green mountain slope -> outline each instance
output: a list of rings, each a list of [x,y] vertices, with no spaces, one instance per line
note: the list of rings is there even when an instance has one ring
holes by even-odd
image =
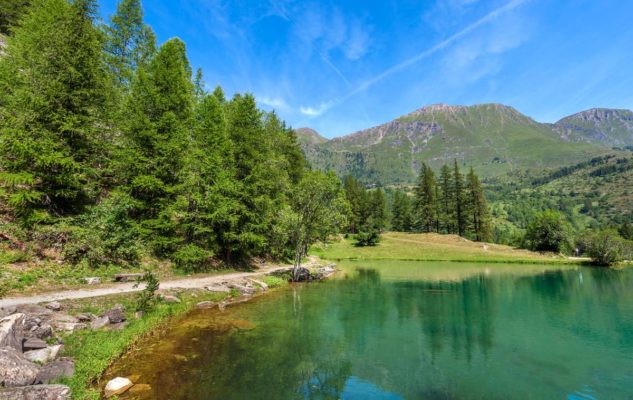
[[[367,183],[390,184],[413,183],[422,161],[436,168],[455,159],[467,166],[473,166],[482,177],[495,177],[515,170],[552,168],[575,163],[607,153],[610,149],[591,143],[578,143],[565,140],[548,124],[541,124],[507,106],[496,104],[485,104],[472,106],[435,105],[423,108],[382,125],[320,143],[304,143],[303,148],[307,158],[314,167],[322,169],[333,169],[341,175],[350,174]]]
[[[301,128],[295,130],[299,142],[302,146],[311,145],[316,145],[321,144],[329,140],[327,139],[314,130],[310,128],[305,127]]]
[[[610,146],[616,146],[620,147],[633,146],[633,112],[629,110],[613,109],[595,108],[572,115],[564,118],[554,124],[554,128],[564,140],[575,142],[595,143]]]

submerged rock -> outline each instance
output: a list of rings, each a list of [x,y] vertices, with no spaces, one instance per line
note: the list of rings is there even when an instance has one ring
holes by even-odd
[[[30,386],[0,389],[0,400],[71,400],[71,393],[70,388],[64,385],[36,385],[34,386]]]
[[[37,366],[26,358],[25,356],[13,347],[2,347],[0,350],[0,387],[16,387],[30,385],[34,383],[39,370]]]
[[[113,379],[108,382],[105,388],[104,393],[106,397],[110,397],[116,395],[121,394],[125,392],[133,386],[133,383],[128,378],[118,377]]]

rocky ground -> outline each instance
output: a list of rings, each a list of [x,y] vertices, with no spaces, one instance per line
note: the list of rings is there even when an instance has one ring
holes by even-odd
[[[0,400],[71,400],[70,390],[66,385],[54,384],[61,379],[71,377],[75,368],[74,360],[66,357],[61,357],[65,336],[79,330],[93,329],[108,329],[112,330],[125,329],[127,316],[123,305],[119,304],[97,315],[87,313],[71,315],[65,304],[55,301],[38,304],[31,304],[25,300],[26,305],[9,303],[0,308]],[[236,292],[240,295],[227,301],[215,302],[205,301],[195,304],[199,308],[225,307],[229,304],[247,300],[257,293],[268,290],[268,285],[258,278],[257,274],[232,274],[222,277],[215,277],[203,287],[210,292]],[[134,383],[132,377],[120,377],[109,382],[103,390],[106,397],[122,393],[134,387],[141,388],[143,383]],[[302,268],[299,275],[300,279],[306,281],[322,279],[335,272],[333,265],[321,266],[313,266],[309,269]],[[173,287],[161,291],[160,297],[162,302],[171,303],[181,302],[179,296],[191,283],[185,282],[184,287],[178,290]],[[267,273],[282,276],[290,276],[290,268],[277,268]],[[142,313],[135,313],[134,318],[142,318]]]

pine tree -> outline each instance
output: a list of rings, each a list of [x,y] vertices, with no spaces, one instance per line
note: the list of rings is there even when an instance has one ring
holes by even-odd
[[[423,232],[431,232],[436,231],[438,218],[437,207],[437,185],[434,173],[431,168],[423,163],[415,193],[414,209],[416,230]]]
[[[392,229],[399,232],[409,232],[411,229],[411,203],[409,198],[406,193],[399,190],[395,192],[392,208],[391,230]]]
[[[119,88],[126,88],[130,85],[136,69],[140,66],[146,65],[156,52],[156,38],[150,27],[143,22],[143,13],[140,0],[122,0],[117,6],[116,14],[111,17],[110,24],[104,28],[106,39],[104,47],[108,66]]]
[[[350,212],[351,214],[348,219],[348,232],[353,233],[358,233],[364,226],[368,217],[368,200],[365,188],[351,175],[346,175],[343,180],[343,186],[347,200],[350,205]]]
[[[485,198],[481,184],[472,167],[471,166],[467,179],[466,189],[468,200],[468,207],[467,208],[469,212],[468,224],[476,241],[489,241],[491,236],[490,221],[490,215],[488,205]]]
[[[371,192],[371,194],[369,197],[369,205],[370,215],[368,223],[369,230],[374,230],[379,232],[385,229],[387,222],[387,210],[386,199],[383,191],[380,187]]]
[[[464,236],[466,229],[465,197],[464,196],[464,181],[463,176],[460,172],[457,160],[454,161],[453,180],[454,188],[453,197],[455,214],[454,223],[457,229],[456,231],[459,236]]]
[[[440,190],[438,198],[438,212],[440,227],[440,232],[450,234],[455,232],[454,216],[455,212],[454,207],[454,192],[453,175],[448,165],[444,165],[441,169],[439,183]]]
[[[69,3],[64,0],[35,0],[8,42],[7,55],[0,59],[1,88],[2,122],[0,147],[2,176],[1,180],[10,205],[25,222],[38,220],[44,215],[40,211],[56,213],[76,212],[96,197],[100,171],[95,168],[104,165],[108,157],[102,142],[104,128],[98,125],[99,116],[105,109],[107,88],[101,54],[100,35],[94,24],[96,5],[92,0],[79,0]]]
[[[4,34],[7,35],[11,33],[11,27],[17,24],[19,20],[26,11],[30,3],[30,0],[3,0],[2,5],[0,5],[0,34]]]
[[[160,253],[172,252],[175,244],[172,232],[174,226],[165,212],[173,201],[182,177],[181,173],[190,141],[194,98],[190,67],[186,56],[184,43],[178,39],[171,39],[162,46],[147,68],[139,68],[134,80],[126,108],[127,112],[124,146],[121,153],[121,163],[119,174],[125,178],[125,183],[131,195],[137,200],[139,205],[136,215],[141,219],[155,250]]]

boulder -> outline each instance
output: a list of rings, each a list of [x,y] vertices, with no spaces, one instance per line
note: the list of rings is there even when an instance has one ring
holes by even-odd
[[[87,284],[90,285],[96,285],[101,283],[101,278],[99,277],[85,277],[81,279]]]
[[[16,312],[21,313],[28,315],[32,317],[37,317],[42,319],[46,319],[46,317],[51,315],[54,312],[42,306],[35,304],[24,304],[16,306]]]
[[[216,283],[213,284],[205,287],[205,288],[207,291],[216,292],[222,292],[226,293],[230,292],[230,288],[222,284]]]
[[[56,345],[48,347],[37,350],[28,351],[24,353],[24,357],[28,359],[29,361],[41,364],[44,364],[55,359],[62,347],[62,345]]]
[[[4,317],[15,313],[17,310],[16,306],[8,306],[4,307],[0,307],[0,318],[4,318]]]
[[[95,319],[90,323],[90,328],[94,330],[97,330],[102,328],[106,326],[110,323],[108,316],[103,316]]]
[[[84,313],[76,315],[76,319],[80,322],[89,322],[93,321],[96,317],[94,314]]]
[[[204,301],[196,304],[196,307],[202,309],[213,308],[215,305],[216,304],[212,301]]]
[[[254,284],[258,285],[259,286],[265,291],[269,289],[269,286],[264,282],[256,279],[252,279],[251,277],[250,281]]]
[[[125,392],[133,386],[133,383],[129,379],[121,377],[117,377],[109,381],[106,386],[104,391],[105,397],[109,397],[121,394]]]
[[[178,303],[182,302],[181,301],[180,299],[175,296],[171,295],[165,295],[163,296],[162,297],[163,301],[164,301],[169,304]]]
[[[115,307],[110,310],[107,311],[102,315],[108,317],[109,321],[109,322],[113,324],[122,322],[126,320],[126,318],[123,307],[121,304],[117,304]]]
[[[232,283],[227,286],[232,289],[236,289],[238,291],[243,295],[250,295],[255,294],[257,290],[255,288],[251,287],[244,286],[236,283]]]
[[[53,331],[51,326],[50,325],[46,323],[42,323],[41,325],[37,326],[33,326],[30,330],[26,335],[26,336],[39,339],[45,339],[50,337],[53,335]]]
[[[43,366],[36,377],[35,383],[40,384],[47,384],[52,381],[64,377],[72,377],[74,373],[74,361],[69,358],[61,358],[51,362]]]
[[[22,346],[22,350],[24,351],[37,350],[45,348],[48,346],[47,343],[40,339],[36,338],[29,338],[24,341]]]
[[[311,273],[307,268],[303,267],[299,267],[296,273],[295,274],[293,270],[293,276],[295,281],[298,282],[312,281],[313,277]]]
[[[24,355],[13,347],[2,347],[0,350],[0,387],[16,387],[30,385],[34,383],[39,370],[37,366],[24,357]]]
[[[55,301],[48,303],[44,306],[48,309],[54,311],[61,311],[63,307],[62,308],[62,304],[56,301]]]
[[[64,385],[36,385],[34,386],[30,386],[10,388],[0,389],[0,400],[71,400],[71,392],[70,388]]]
[[[22,351],[23,326],[25,319],[25,314],[21,313],[16,313],[5,317],[0,320],[0,347],[4,347],[6,346],[11,347],[19,351]]]

